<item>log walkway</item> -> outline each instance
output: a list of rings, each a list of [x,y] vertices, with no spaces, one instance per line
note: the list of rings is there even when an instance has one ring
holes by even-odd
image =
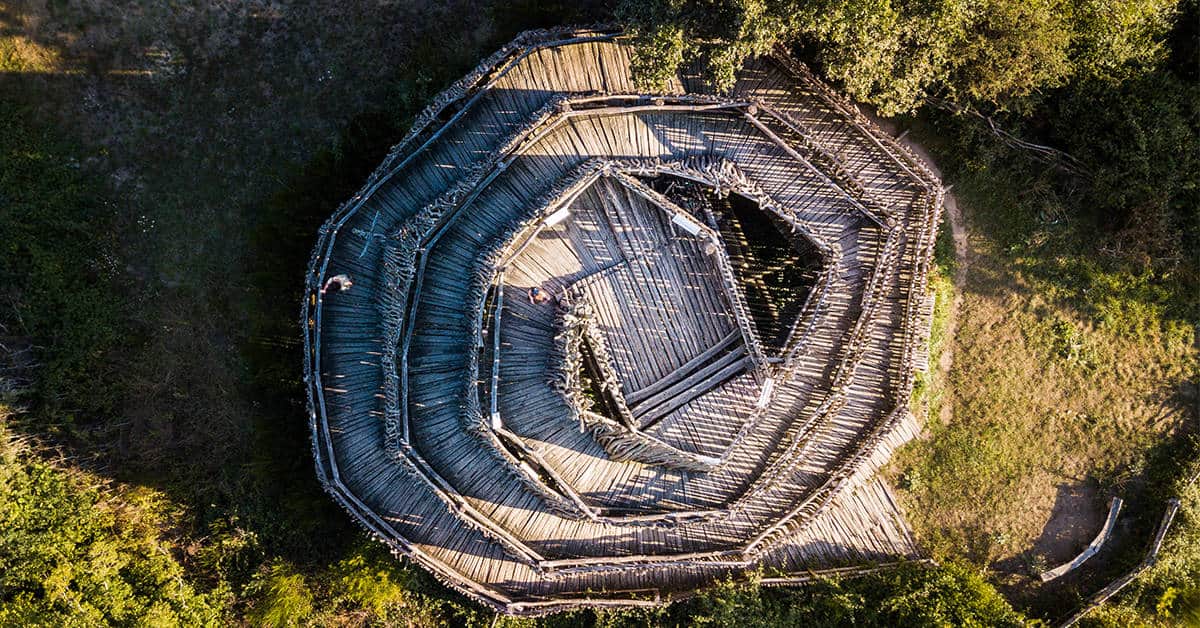
[[[630,78],[630,45],[615,32],[566,29],[525,33],[435,100],[362,189],[324,225],[308,271],[303,317],[314,451],[318,474],[332,496],[374,535],[460,591],[507,613],[538,614],[581,606],[660,604],[747,569],[765,568],[774,584],[803,581],[816,572],[849,573],[918,556],[911,536],[876,469],[917,430],[907,407],[929,329],[926,279],[941,202],[941,186],[923,165],[792,60],[778,54],[750,62],[730,94],[715,95],[686,71],[664,94],[640,94]],[[710,207],[659,182],[669,179],[750,200],[818,263],[784,330],[766,330],[744,293],[745,259]],[[351,290],[321,294],[326,276],[352,276]],[[528,295],[535,286],[556,298],[541,304]]]

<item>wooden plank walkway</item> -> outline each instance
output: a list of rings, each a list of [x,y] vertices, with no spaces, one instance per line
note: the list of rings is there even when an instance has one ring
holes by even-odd
[[[917,550],[889,493],[873,473],[917,428],[906,410],[927,318],[925,282],[940,205],[940,186],[922,165],[796,64],[784,58],[755,60],[743,72],[732,96],[717,98],[686,77],[662,96],[640,97],[629,77],[630,49],[607,32],[561,30],[525,34],[435,101],[363,189],[324,226],[308,272],[304,320],[314,451],[319,475],[333,497],[374,534],[460,590],[507,613],[536,614],[585,605],[662,603],[738,571],[759,567],[795,573],[913,558]],[[822,253],[821,268],[779,358],[766,362],[718,233],[636,181],[670,174],[752,198]],[[532,303],[525,295],[533,285],[558,295],[574,288],[589,304],[633,424],[626,427],[647,442],[705,462],[702,471],[613,458],[592,432],[580,432],[579,409],[552,384],[561,326],[553,304]],[[350,291],[320,294],[325,277],[343,273],[355,279]]]

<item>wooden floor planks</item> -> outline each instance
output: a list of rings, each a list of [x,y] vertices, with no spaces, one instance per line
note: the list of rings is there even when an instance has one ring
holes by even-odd
[[[308,277],[306,348],[317,469],[332,496],[381,539],[472,596],[509,612],[533,614],[575,606],[587,590],[626,604],[631,591],[650,591],[665,599],[721,578],[737,565],[798,571],[914,557],[917,550],[887,489],[874,473],[895,448],[919,431],[905,408],[926,310],[924,286],[941,188],[922,166],[792,61],[759,59],[742,72],[731,98],[754,99],[770,110],[751,120],[743,110],[683,111],[626,98],[602,116],[579,109],[523,144],[511,142],[540,110],[559,93],[633,94],[629,46],[603,33],[563,31],[525,35],[441,99],[454,113],[423,116],[407,142],[323,230]],[[569,202],[570,219],[539,230],[503,270],[504,305],[494,309],[491,268],[539,207],[590,157],[706,169],[771,201],[786,218],[829,245],[826,279],[809,298],[801,344],[776,367],[775,391],[765,409],[755,407],[764,380],[737,335],[739,315],[703,242],[671,223],[671,212],[604,175]],[[590,433],[580,432],[569,405],[549,384],[558,329],[553,304],[531,304],[525,294],[535,285],[558,295],[574,285],[592,304],[624,393],[650,438],[721,462],[705,473],[612,459]],[[414,247],[413,275],[383,274],[384,241],[406,227]],[[486,429],[493,355],[499,355],[496,400],[505,435]],[[388,314],[376,295],[402,285],[407,315]],[[347,292],[318,294],[325,276],[350,273],[356,285]],[[408,439],[388,447],[384,429],[400,406]],[[498,319],[496,351],[479,324]],[[686,79],[675,85],[707,99],[704,85]],[[453,189],[473,179],[488,182],[463,195]],[[409,221],[423,207],[433,208],[429,224]],[[402,393],[398,407],[390,385],[398,380]],[[614,555],[636,561],[604,565]]]

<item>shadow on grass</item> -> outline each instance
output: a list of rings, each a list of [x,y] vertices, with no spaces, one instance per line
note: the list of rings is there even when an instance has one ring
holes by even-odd
[[[353,194],[403,133],[390,116],[375,111],[354,117],[335,148],[325,151],[301,168],[264,202],[251,229],[249,249],[241,267],[246,268],[253,295],[249,306],[251,334],[241,348],[247,370],[245,397],[255,400],[251,470],[254,477],[253,518],[273,532],[269,538],[277,545],[269,549],[299,564],[335,558],[355,536],[352,526],[320,489],[313,471],[304,386],[300,366],[303,362],[298,310],[303,293],[304,272],[318,228],[341,203]]]
[[[1077,569],[1046,585],[1038,587],[1025,599],[1014,599],[1015,603],[1032,617],[1040,617],[1053,622],[1064,620],[1089,597],[1114,580],[1126,574],[1143,560],[1166,510],[1168,500],[1178,496],[1177,491],[1187,472],[1195,468],[1195,461],[1200,458],[1200,429],[1193,423],[1187,423],[1171,436],[1160,440],[1145,453],[1140,464],[1116,478],[1103,478],[1100,495],[1116,495],[1125,501],[1113,535],[1097,554]],[[1170,403],[1183,407],[1195,407],[1196,397],[1195,384],[1184,384],[1180,386]]]
[[[252,400],[251,437],[246,460],[235,460],[247,480],[233,485],[234,491],[224,493],[228,503],[210,504],[199,525],[208,528],[228,522],[253,532],[259,540],[258,556],[247,560],[248,572],[229,575],[234,582],[247,582],[261,563],[284,559],[318,582],[327,582],[341,572],[338,564],[349,556],[365,556],[368,568],[386,570],[409,591],[440,602],[421,608],[437,610],[439,620],[456,624],[475,622],[476,606],[440,584],[425,571],[390,561],[385,547],[370,542],[350,516],[340,510],[317,482],[312,459],[305,385],[302,378],[303,359],[299,310],[304,288],[304,273],[319,227],[342,203],[351,198],[407,129],[407,121],[389,112],[371,111],[353,117],[337,143],[291,174],[261,205],[251,228],[243,266],[251,290],[243,306],[249,315],[249,332],[239,348],[246,371],[242,396]]]

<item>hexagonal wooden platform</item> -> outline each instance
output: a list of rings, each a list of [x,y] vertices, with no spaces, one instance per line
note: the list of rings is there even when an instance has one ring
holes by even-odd
[[[918,429],[908,411],[915,369],[923,368],[931,305],[925,282],[941,205],[941,186],[923,164],[785,55],[751,61],[729,94],[716,94],[686,72],[663,93],[639,93],[630,77],[630,45],[615,32],[564,29],[525,33],[435,100],[362,189],[324,225],[309,269],[303,315],[314,450],[318,474],[332,496],[380,540],[474,598],[509,613],[538,614],[584,605],[643,605],[667,602],[727,576],[761,568],[769,585],[804,581],[819,573],[856,573],[917,556],[912,538],[876,469]]]

